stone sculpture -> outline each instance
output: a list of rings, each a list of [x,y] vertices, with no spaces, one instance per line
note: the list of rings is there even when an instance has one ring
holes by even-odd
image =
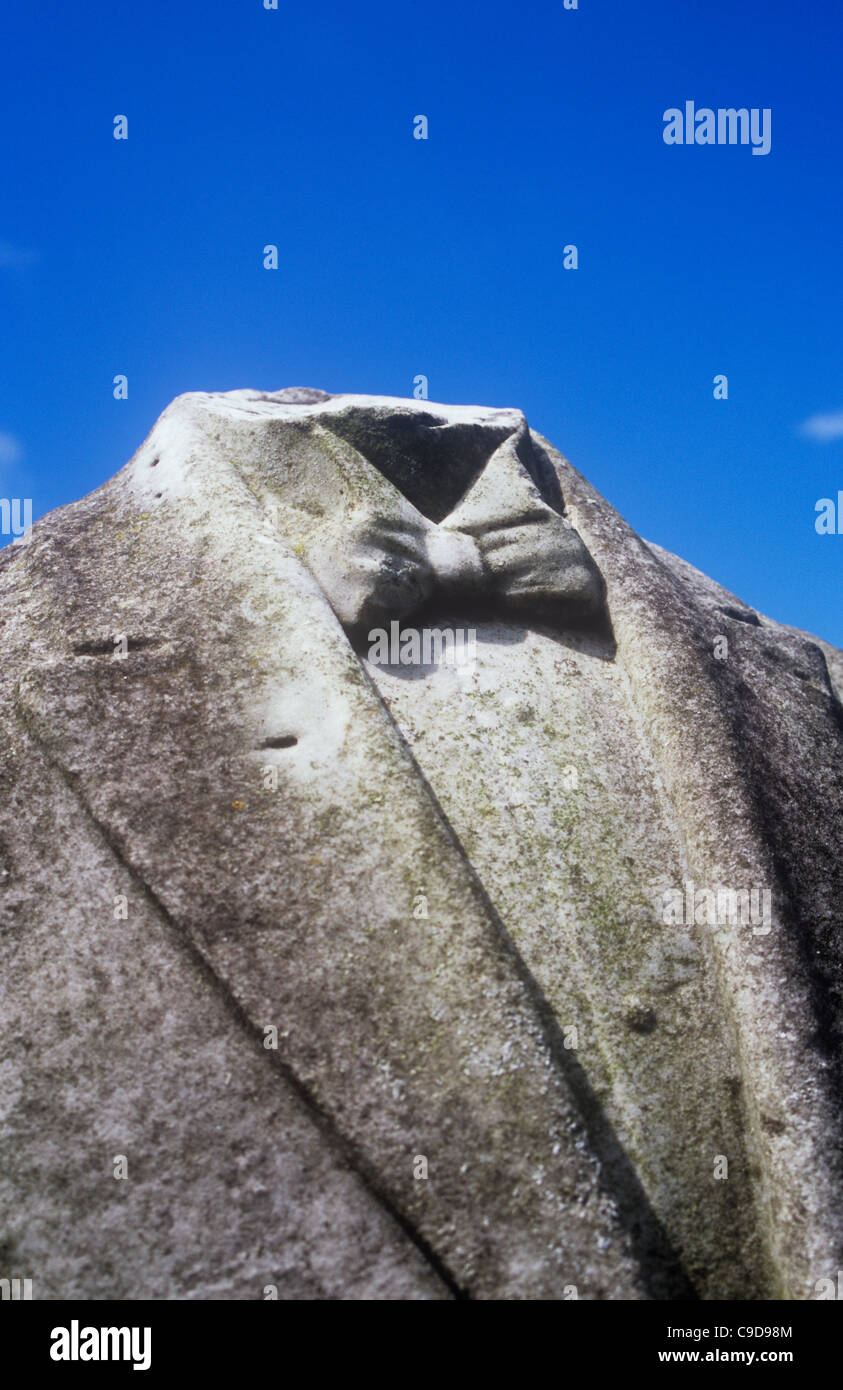
[[[32,1278],[35,1298],[808,1299],[841,1267],[842,653],[761,616],[682,561],[641,539],[519,412],[293,389],[179,396],[125,469],[91,495],[48,516],[0,555],[2,674],[0,1237],[2,1276]],[[445,637],[470,631],[472,661],[454,660]]]

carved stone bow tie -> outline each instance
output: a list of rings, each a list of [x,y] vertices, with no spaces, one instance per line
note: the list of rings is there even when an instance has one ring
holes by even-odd
[[[313,431],[310,452],[288,471],[291,481],[285,524],[298,552],[315,576],[341,622],[356,641],[373,629],[425,609],[464,617],[497,616],[513,622],[570,627],[602,622],[605,588],[602,576],[575,529],[547,498],[540,485],[530,431],[520,412],[494,412],[491,427],[473,439],[474,460],[485,435],[491,445],[485,464],[471,477],[465,466],[471,456],[464,433],[451,437],[434,422],[414,453],[405,449],[396,428],[375,440],[370,421],[356,440],[337,439],[338,426]],[[438,507],[464,481],[466,488],[454,507],[443,517]],[[376,448],[374,463],[362,452]],[[322,492],[315,491],[321,469]]]
[[[573,626],[594,620],[602,610],[605,591],[601,575],[575,530],[558,514],[543,504],[474,523],[454,524],[460,508],[441,524],[403,518],[368,518],[351,528],[334,551],[323,551],[309,560],[338,617],[351,632],[362,635],[392,619],[403,619],[430,604],[469,616],[472,611],[494,613],[514,621]]]

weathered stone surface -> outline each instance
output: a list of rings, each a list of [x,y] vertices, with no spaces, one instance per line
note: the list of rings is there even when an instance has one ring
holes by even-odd
[[[841,692],[843,653],[762,617],[675,557],[645,543],[519,413],[295,389],[178,397],[130,463],[96,493],[39,521],[30,541],[0,553],[2,783],[0,914],[3,1048],[0,1063],[0,1275],[32,1277],[35,1297],[206,1298],[358,1298],[806,1298],[841,1266]],[[474,666],[381,664],[371,658],[370,628],[473,628]],[[771,909],[753,924],[666,920],[667,893],[752,889]],[[114,1156],[125,1155],[128,1178],[114,1179]]]

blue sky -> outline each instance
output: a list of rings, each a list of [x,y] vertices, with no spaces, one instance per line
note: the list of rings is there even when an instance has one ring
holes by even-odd
[[[838,2],[581,0],[574,11],[561,3],[374,3],[264,8],[262,0],[88,4],[19,6],[2,20],[0,92],[4,184],[0,210],[0,493],[32,498],[36,517],[97,487],[130,457],[170,399],[184,390],[313,385],[329,390],[411,395],[416,374],[428,376],[431,400],[521,407],[644,536],[680,554],[764,612],[843,646],[843,536],[815,533],[815,502],[843,490],[843,420],[819,438],[801,429],[807,419],[843,413],[841,103],[842,11]],[[662,113],[689,100],[699,106],[771,108],[772,149],[762,157],[746,146],[666,146]],[[279,270],[262,268],[265,244],[279,245]],[[128,400],[112,399],[115,373],[129,377]],[[128,116],[129,140],[113,140],[114,115]],[[579,269],[563,269],[564,245],[578,246]],[[714,376],[727,374],[729,400],[714,400]],[[415,115],[428,116],[429,140],[413,139]]]

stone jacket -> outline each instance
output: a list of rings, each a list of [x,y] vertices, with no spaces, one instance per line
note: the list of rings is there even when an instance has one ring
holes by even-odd
[[[182,395],[164,413],[130,464],[91,495],[46,517],[0,556],[2,807],[0,814],[0,1276],[32,1277],[35,1298],[809,1298],[841,1265],[841,943],[843,784],[840,652],[762,617],[683,562],[644,542],[519,413],[299,390]],[[476,634],[474,666],[377,664],[366,646],[371,628],[434,622]],[[750,920],[717,917],[718,889],[754,906]]]

